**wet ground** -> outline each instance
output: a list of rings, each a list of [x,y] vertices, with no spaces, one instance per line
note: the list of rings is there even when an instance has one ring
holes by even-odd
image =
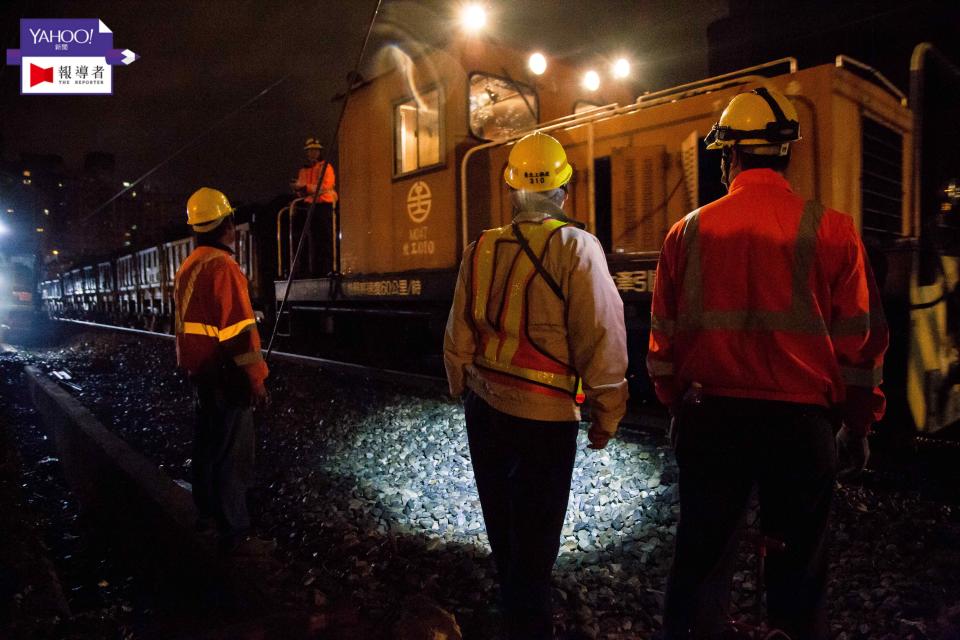
[[[275,403],[258,417],[258,478],[250,499],[262,535],[277,539],[283,575],[277,580],[278,600],[299,607],[305,602],[343,617],[334,624],[358,629],[354,637],[394,637],[389,629],[411,604],[408,598],[423,595],[455,615],[467,639],[496,638],[495,585],[466,446],[462,411],[456,402],[395,387],[332,376],[304,367],[277,363],[269,382]],[[676,467],[670,450],[659,436],[635,434],[616,439],[605,452],[579,451],[555,580],[558,628],[600,638],[647,638],[659,626],[663,587],[671,556],[677,511]],[[862,482],[841,487],[835,511],[835,538],[829,601],[836,638],[950,638],[951,614],[960,619],[960,527],[957,508],[935,492],[922,468],[868,474]],[[109,427],[176,479],[189,481],[192,417],[188,386],[175,372],[172,343],[141,338],[87,333],[75,336],[60,348],[34,348],[3,357],[5,372],[28,360],[47,371],[71,376],[62,383]],[[148,604],[98,586],[103,606],[77,606],[76,610],[107,611],[115,627],[134,633],[157,621]],[[62,557],[72,555],[42,524],[67,591],[80,584],[73,606],[100,572],[109,586],[127,579],[103,564],[110,553],[85,552],[86,569],[73,579]],[[755,604],[755,581],[748,549],[735,581],[735,604],[747,616]],[[43,437],[26,407],[16,430],[19,449],[39,448]],[[28,474],[56,464],[37,458],[23,467]],[[3,380],[7,397],[16,396],[17,377],[9,373]],[[31,491],[42,484],[36,476],[26,476]],[[56,504],[44,503],[41,511],[56,511]],[[131,577],[132,592],[142,591]]]

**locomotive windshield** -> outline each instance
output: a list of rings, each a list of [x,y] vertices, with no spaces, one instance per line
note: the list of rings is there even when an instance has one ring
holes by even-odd
[[[505,78],[486,74],[477,73],[470,75],[469,118],[471,134],[483,140],[494,140],[513,136],[536,125],[539,118],[539,104],[537,95],[533,87]]]

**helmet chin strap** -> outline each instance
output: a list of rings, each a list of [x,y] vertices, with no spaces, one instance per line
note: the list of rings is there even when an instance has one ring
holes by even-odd
[[[734,147],[724,147],[721,152],[722,156],[721,169],[721,176],[720,180],[724,187],[729,190],[731,166],[732,162],[733,150]]]

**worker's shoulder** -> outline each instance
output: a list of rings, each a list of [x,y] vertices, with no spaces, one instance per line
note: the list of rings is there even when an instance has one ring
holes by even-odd
[[[590,232],[574,224],[568,224],[557,229],[553,236],[556,240],[550,239],[553,241],[558,241],[565,247],[569,248],[578,252],[596,250],[602,250],[598,239]]]

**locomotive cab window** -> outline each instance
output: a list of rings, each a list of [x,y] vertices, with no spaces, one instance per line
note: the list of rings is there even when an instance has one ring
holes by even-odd
[[[522,131],[535,127],[539,120],[539,101],[535,90],[528,85],[506,78],[480,73],[472,73],[469,79],[469,123],[471,134],[479,139],[490,140],[511,137]]]
[[[395,176],[399,176],[441,163],[441,97],[439,89],[433,89],[396,104],[394,108],[394,128],[395,159],[394,172]]]

